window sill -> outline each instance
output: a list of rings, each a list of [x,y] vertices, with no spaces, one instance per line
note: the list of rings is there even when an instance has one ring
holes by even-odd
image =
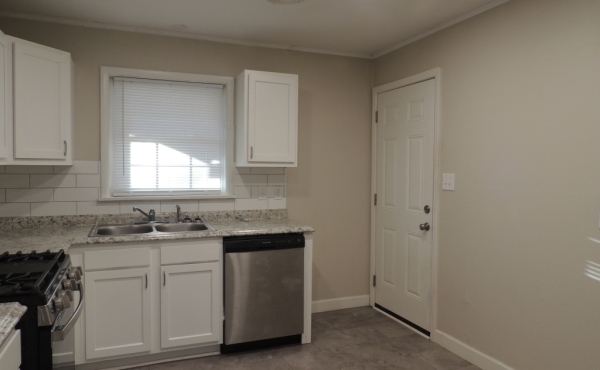
[[[186,195],[178,196],[153,196],[123,197],[102,197],[98,199],[98,202],[107,202],[130,201],[149,201],[172,200],[207,200],[230,199],[234,199],[237,197],[234,195],[225,195],[203,196],[198,196]]]

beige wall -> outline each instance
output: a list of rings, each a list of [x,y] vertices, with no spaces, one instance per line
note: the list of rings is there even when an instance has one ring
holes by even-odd
[[[514,0],[499,7],[377,59],[374,65],[374,86],[379,85],[437,67],[442,69],[441,89],[442,171],[456,174],[456,192],[441,192],[441,218],[439,228],[439,330],[444,332],[517,369],[527,370],[572,369],[600,369],[600,282],[585,275],[589,263],[600,263],[599,207],[600,203],[600,1]]]
[[[368,294],[368,281],[369,231],[368,227],[370,170],[370,90],[372,82],[372,62],[368,60],[215,43],[193,40],[85,28],[4,18],[0,18],[0,29],[7,34],[70,52],[75,64],[75,160],[100,160],[99,66],[112,66],[220,75],[235,76],[244,69],[250,69],[299,74],[299,153],[298,168],[287,169],[287,206],[290,217],[312,225],[316,228],[314,258],[314,300],[361,295]]]

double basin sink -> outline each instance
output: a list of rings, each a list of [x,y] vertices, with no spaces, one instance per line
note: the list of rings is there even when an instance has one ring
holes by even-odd
[[[215,230],[203,223],[158,223],[152,222],[145,224],[106,225],[95,225],[90,232],[88,236],[92,237],[111,236],[138,235],[166,234],[187,232],[206,231]]]

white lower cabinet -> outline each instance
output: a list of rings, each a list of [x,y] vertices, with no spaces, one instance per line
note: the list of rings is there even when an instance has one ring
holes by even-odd
[[[137,268],[135,269],[112,270],[92,272],[85,272],[85,286],[86,294],[85,311],[86,357],[92,359],[141,353],[150,351],[151,337],[150,294],[148,283],[151,268]]]
[[[69,250],[72,260],[82,265],[84,272],[85,301],[81,318],[76,325],[74,343],[75,365],[108,361],[106,367],[123,366],[117,361],[138,357],[140,362],[151,361],[166,352],[180,353],[194,351],[218,351],[218,344],[222,343],[223,316],[222,281],[222,238],[143,242],[75,246]]]
[[[161,267],[163,281],[161,295],[161,347],[165,348],[214,342],[219,342],[222,324],[222,302],[212,298],[220,285],[220,267],[218,262],[166,266]]]
[[[14,330],[8,337],[5,341],[0,348],[0,369],[5,370],[19,370],[21,363],[21,343],[20,330]]]

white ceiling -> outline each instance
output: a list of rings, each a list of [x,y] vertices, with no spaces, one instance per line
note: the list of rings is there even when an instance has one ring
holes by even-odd
[[[509,0],[309,0],[293,5],[277,5],[263,0],[45,0],[1,0],[0,5],[0,15],[101,28],[118,29],[139,32],[161,34],[226,42],[370,58],[378,56],[503,3]],[[173,25],[186,25],[186,30],[178,29]]]

